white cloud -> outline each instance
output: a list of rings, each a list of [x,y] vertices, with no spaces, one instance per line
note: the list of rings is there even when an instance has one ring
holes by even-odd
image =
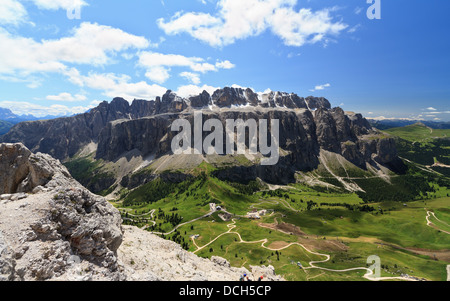
[[[191,82],[192,83],[196,85],[200,84],[201,80],[200,81],[200,77],[198,73],[187,72],[183,72],[179,74],[181,75],[180,76],[185,78]]]
[[[146,77],[152,81],[157,83],[161,84],[165,82],[170,78],[169,69],[166,68],[161,66],[157,66],[150,68],[145,74]]]
[[[165,54],[153,52],[142,52],[139,56],[139,62],[140,66],[151,68],[163,66],[168,67],[176,67],[174,66],[183,67],[189,67],[194,71],[203,72],[216,70],[215,66],[208,63],[205,63],[204,59],[196,57],[188,57],[180,55],[170,54]]]
[[[41,48],[46,55],[42,58],[49,60],[55,59],[59,61],[81,64],[103,65],[109,63],[111,59],[110,56],[118,52],[131,48],[143,49],[149,47],[149,41],[144,38],[127,33],[119,29],[113,28],[109,26],[99,25],[95,23],[83,23],[73,31],[73,36],[51,41],[43,41]]]
[[[170,78],[170,67],[182,67],[190,69],[190,71],[204,73],[213,71],[217,71],[220,69],[229,69],[234,68],[234,64],[227,60],[225,61],[219,61],[214,65],[209,63],[202,58],[196,57],[187,57],[182,55],[172,54],[165,54],[154,52],[144,51],[139,54],[138,66],[147,69],[146,76],[151,80],[157,83],[161,84]]]
[[[127,75],[118,75],[111,73],[90,73],[86,76],[81,75],[76,69],[72,69],[65,74],[71,82],[80,86],[102,91],[104,95],[110,98],[118,97],[122,97],[130,101],[134,99],[153,99],[157,96],[163,95],[167,90],[166,88],[155,84],[151,85],[144,81],[135,83],[131,82],[131,77]]]
[[[84,95],[79,94],[73,95],[69,93],[65,92],[63,92],[57,95],[49,95],[45,98],[48,100],[54,101],[69,102],[78,102],[87,100],[87,97]]]
[[[84,1],[82,0],[28,0],[33,2],[38,8],[43,9],[52,10],[65,9],[63,10],[71,9],[77,7],[81,7],[89,5]]]
[[[27,17],[27,12],[23,5],[19,2],[15,0],[2,0],[0,6],[0,24],[7,24],[18,25],[18,24],[23,22]]]
[[[131,48],[140,49],[148,47],[149,43],[145,38],[133,35],[112,27],[99,25],[95,23],[83,23],[78,27],[72,30],[72,36],[54,40],[43,40],[38,42],[30,38],[12,35],[4,29],[0,28],[0,70],[0,74],[16,75],[18,77],[23,77],[34,73],[45,72],[56,72],[61,73],[68,69],[65,63],[97,65],[104,65],[111,62],[114,55],[118,52],[126,50]]]
[[[31,114],[37,117],[42,117],[50,115],[57,116],[65,116],[83,113],[90,109],[94,107],[92,104],[88,106],[83,106],[69,107],[62,105],[58,105],[44,106],[32,103],[27,102],[9,101],[0,101],[0,107],[8,108],[16,114],[21,115]]]
[[[235,67],[235,65],[233,64],[228,60],[224,61],[221,61],[217,62],[215,66],[220,69],[231,69]]]
[[[21,2],[17,0],[1,0],[0,9],[0,24],[8,24],[17,25],[24,22],[28,20],[28,15],[27,11]],[[27,2],[31,2],[35,4],[39,9],[54,10],[62,9],[66,10],[73,9],[77,7],[83,7],[88,5],[86,1],[80,0],[26,0]],[[25,2],[24,0],[21,1]]]
[[[438,110],[433,107],[428,107],[427,110],[432,111],[436,111]]]
[[[282,8],[277,10],[276,10],[272,18],[272,31],[283,39],[284,43],[289,46],[302,46],[307,43],[316,43],[322,41],[327,42],[328,40],[327,35],[337,35],[348,26],[339,22],[333,24],[330,14],[330,10],[326,9],[315,12],[313,12],[309,9],[301,9],[298,13],[291,8]]]
[[[319,85],[315,86],[315,88],[310,90],[311,92],[324,90],[329,87],[331,87],[331,84],[327,83],[328,84]]]
[[[220,0],[217,5],[218,11],[214,16],[204,13],[187,12],[189,13],[178,12],[167,22],[162,18],[157,21],[160,28],[170,35],[186,33],[197,39],[216,47],[232,44],[237,40],[259,35],[268,29],[281,38],[287,46],[301,46],[307,43],[316,43],[320,41],[327,41],[327,36],[338,34],[348,26],[340,22],[334,22],[329,13],[334,9],[324,9],[314,12],[310,9],[295,10],[296,0]]]

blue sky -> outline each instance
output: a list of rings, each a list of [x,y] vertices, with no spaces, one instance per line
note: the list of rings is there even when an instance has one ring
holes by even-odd
[[[131,101],[135,98],[152,99],[170,89],[184,96],[231,85],[250,87],[259,93],[269,89],[295,93],[305,97],[310,95],[327,97],[335,106],[341,106],[346,110],[363,113],[366,117],[405,118],[450,121],[450,36],[447,31],[450,26],[450,2],[445,0],[416,1],[400,0],[381,0],[381,20],[370,20],[365,13],[371,5],[365,0],[163,0],[0,0],[0,107],[7,107],[19,114],[31,113],[36,115],[80,113],[103,101],[120,95]],[[67,10],[76,2],[81,6],[80,20],[68,18]]]

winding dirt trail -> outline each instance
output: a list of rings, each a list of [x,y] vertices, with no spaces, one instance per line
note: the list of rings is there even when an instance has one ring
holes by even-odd
[[[442,232],[450,235],[450,232],[440,229],[437,225],[430,221],[430,217],[432,216],[433,217],[437,220],[448,226],[448,224],[447,224],[438,218],[436,216],[434,212],[428,211],[425,207],[425,209],[427,212],[426,220],[427,224],[427,226],[431,227],[438,230]]]
[[[325,268],[316,266],[315,264],[324,263],[328,262],[331,258],[331,256],[327,254],[323,254],[316,252],[310,250],[303,245],[297,242],[289,244],[283,247],[279,248],[270,248],[264,245],[269,242],[267,238],[257,241],[244,241],[241,236],[239,232],[232,232],[236,227],[236,220],[233,219],[231,224],[226,225],[230,230],[219,235],[207,244],[201,247],[197,245],[194,238],[192,238],[193,242],[197,249],[197,250],[193,252],[194,254],[200,251],[209,246],[221,237],[225,235],[232,234],[237,235],[239,239],[239,243],[250,244],[256,244],[261,243],[261,247],[271,251],[281,251],[295,245],[298,245],[311,254],[317,255],[325,258],[324,260],[318,261],[309,261],[309,267],[304,267],[303,270],[313,269],[317,269],[330,272],[347,272],[351,271],[364,270],[368,272],[363,276],[364,278],[372,281],[393,280],[418,281],[412,278],[402,277],[373,277],[374,273],[371,269],[364,267],[358,267],[340,270]]]

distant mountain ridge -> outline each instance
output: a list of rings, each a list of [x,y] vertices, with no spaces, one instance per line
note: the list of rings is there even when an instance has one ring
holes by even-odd
[[[31,114],[22,115],[18,115],[12,112],[10,109],[6,108],[1,108],[0,106],[0,120],[9,122],[15,124],[26,121],[29,121],[44,120],[57,118],[62,116],[48,115],[41,117],[37,117]]]
[[[22,115],[18,115],[14,113],[9,109],[0,107],[0,136],[5,134],[16,124],[21,123],[19,122],[32,121],[43,120],[54,119],[59,117],[61,116],[46,115],[48,116],[38,117],[30,114]]]
[[[402,127],[412,125],[417,123],[421,123],[433,129],[450,129],[450,122],[424,121],[426,120],[410,120],[396,119],[376,120],[368,118],[368,120],[372,126],[378,129],[383,130],[399,127]]]

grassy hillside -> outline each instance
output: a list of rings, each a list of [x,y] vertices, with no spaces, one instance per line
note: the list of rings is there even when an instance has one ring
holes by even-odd
[[[429,128],[422,124],[416,124],[414,125],[386,130],[389,133],[397,137],[397,148],[401,157],[416,163],[427,166],[431,169],[440,173],[450,178],[450,130],[436,130]]]
[[[443,138],[450,138],[450,130],[446,129],[433,129],[428,127],[420,123],[412,125],[398,128],[389,129],[384,132],[386,132],[403,139],[412,142],[418,142],[423,143],[430,142],[436,139]]]
[[[450,235],[445,233],[450,217],[450,190],[443,186],[446,182],[437,176],[427,177],[428,173],[413,168],[406,174],[393,179],[392,184],[385,183],[379,187],[372,182],[358,183],[366,189],[375,186],[369,193],[375,199],[371,201],[361,194],[319,190],[300,184],[279,187],[273,191],[257,182],[246,184],[221,181],[213,176],[213,168],[204,162],[199,168],[197,177],[178,184],[168,183],[158,180],[129,191],[123,189],[114,205],[121,210],[124,223],[134,225],[178,243],[186,249],[203,257],[220,256],[226,258],[235,267],[258,265],[273,265],[277,273],[289,280],[364,280],[367,257],[377,255],[382,259],[382,277],[396,277],[406,274],[430,280],[446,280],[446,265],[450,263]],[[211,202],[222,206],[232,215],[228,220],[222,220],[220,211],[209,215]],[[256,220],[247,217],[247,213],[267,209],[267,214]],[[411,197],[407,203],[396,201],[395,192]],[[426,224],[427,211],[434,212],[433,227]],[[319,270],[317,266],[333,270],[360,269],[343,272]],[[324,261],[314,265],[310,261]]]

